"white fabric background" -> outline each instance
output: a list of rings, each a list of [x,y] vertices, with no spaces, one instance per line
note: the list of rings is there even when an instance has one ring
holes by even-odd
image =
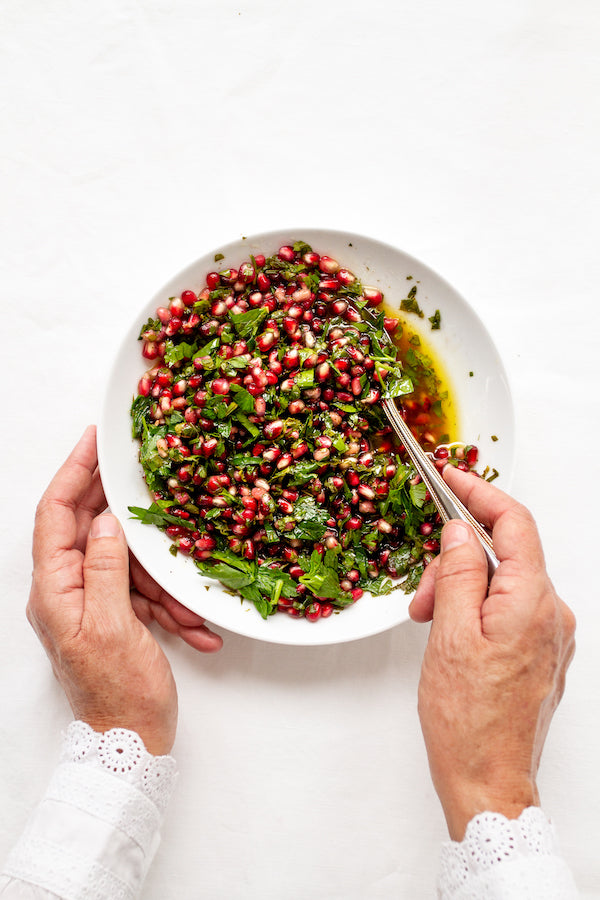
[[[394,244],[427,262],[464,294],[494,336],[512,382],[517,417],[518,457],[513,492],[531,507],[539,522],[553,580],[579,617],[578,652],[547,743],[539,782],[544,806],[554,821],[583,896],[600,897],[598,854],[600,728],[597,715],[599,594],[595,580],[598,422],[598,280],[600,10],[595,0],[421,1],[308,0],[295,4],[264,0],[98,0],[85,4],[64,0],[2,0],[0,37],[2,233],[0,243],[4,331],[1,530],[3,651],[1,656],[2,766],[0,850],[3,858],[50,775],[69,711],[24,615],[30,572],[29,548],[34,508],[42,490],[87,423],[97,419],[107,368],[124,326],[161,283],[197,256],[238,236],[297,223],[353,230]],[[178,681],[181,711],[176,744],[182,777],[143,898],[290,898],[294,900],[378,900],[431,898],[444,823],[429,777],[416,711],[416,687],[427,629],[407,624],[374,638],[331,648],[282,648],[226,634],[224,651],[209,659],[162,635]]]

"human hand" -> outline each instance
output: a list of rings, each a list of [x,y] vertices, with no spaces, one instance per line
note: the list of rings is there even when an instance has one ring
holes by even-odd
[[[95,427],[90,426],[49,486],[37,507],[33,544],[34,571],[27,616],[45,648],[76,717],[82,719],[99,732],[116,726],[134,730],[141,736],[149,752],[157,755],[169,752],[174,741],[177,718],[177,693],[168,659],[146,626],[153,618],[168,631],[179,635],[194,648],[206,652],[220,650],[222,639],[208,630],[202,618],[184,608],[153,581],[132,556],[131,565],[131,593],[127,543],[118,520],[109,514],[98,515],[107,508],[97,466]]]
[[[489,586],[485,556],[472,528],[454,520],[443,527],[440,556],[427,567],[408,612],[416,622],[433,621],[424,657],[419,688],[419,711],[433,782],[443,807],[451,838],[461,841],[468,823],[478,812],[495,811],[516,819],[525,807],[539,804],[536,777],[542,749],[552,715],[563,693],[566,671],[574,652],[575,616],[559,598],[547,575],[538,532],[529,511],[501,491],[471,474],[446,466],[443,477],[476,518],[493,530],[494,549],[500,562]]]

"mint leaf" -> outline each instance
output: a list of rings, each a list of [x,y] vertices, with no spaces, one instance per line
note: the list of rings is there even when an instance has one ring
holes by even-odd
[[[421,508],[424,503],[427,490],[426,485],[422,482],[410,486],[410,498],[414,506]]]
[[[150,409],[152,405],[152,398],[149,396],[145,396],[138,395],[133,401],[131,406],[132,430],[133,438],[142,437],[144,424],[148,425]]]
[[[292,531],[288,532],[288,536],[293,539],[304,539],[318,541],[322,538],[327,529],[326,522],[329,518],[329,513],[327,509],[317,505],[312,496],[302,496],[295,502],[291,516],[296,521],[296,525]]]
[[[257,334],[260,324],[269,314],[268,308],[260,307],[243,313],[233,314],[229,312],[229,318],[240,338],[247,339],[253,337]]]
[[[385,382],[386,387],[381,399],[391,399],[408,394],[412,393],[414,389],[412,380],[407,376],[406,376],[389,379]]]
[[[146,509],[141,507],[132,506],[128,506],[129,512],[133,513],[132,519],[141,521],[144,524],[149,524],[164,528],[170,524],[179,525],[189,530],[195,530],[196,526],[192,524],[185,519],[168,513],[157,503],[152,503],[150,507]]]

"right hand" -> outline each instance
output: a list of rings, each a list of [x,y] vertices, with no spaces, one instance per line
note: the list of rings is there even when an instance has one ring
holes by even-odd
[[[463,522],[452,521],[443,527],[440,556],[427,567],[409,610],[415,622],[433,621],[423,662],[419,690],[419,712],[434,785],[440,798],[452,838],[461,841],[468,823],[475,814],[491,810],[515,819],[526,806],[539,804],[536,776],[545,737],[555,709],[563,693],[566,671],[574,652],[575,617],[557,595],[546,572],[544,558],[536,526],[528,510],[480,478],[447,465],[443,477],[476,518],[493,530],[494,551],[501,562],[489,585],[485,557],[473,530]]]

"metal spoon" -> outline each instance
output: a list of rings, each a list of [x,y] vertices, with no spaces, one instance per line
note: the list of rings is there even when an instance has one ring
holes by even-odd
[[[458,519],[466,522],[472,526],[484,550],[488,566],[488,574],[490,581],[499,563],[493,549],[492,539],[489,533],[473,516],[445,482],[439,471],[417,441],[402,417],[393,399],[382,400],[384,411],[393,429],[405,448],[427,488],[443,522],[453,519]],[[373,313],[366,307],[359,311],[366,320],[373,321]],[[384,341],[394,346],[389,334],[384,330]]]

